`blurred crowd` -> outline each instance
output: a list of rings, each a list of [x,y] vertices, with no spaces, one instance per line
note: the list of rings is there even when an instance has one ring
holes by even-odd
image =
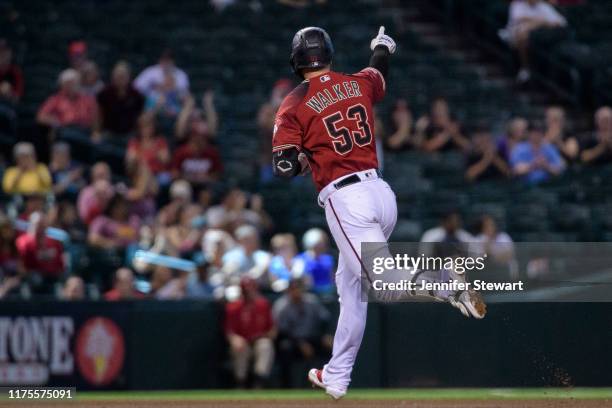
[[[136,297],[175,299],[192,296],[231,300],[239,295],[239,281],[244,275],[255,279],[261,289],[282,293],[294,277],[303,278],[307,288],[316,293],[333,293],[334,259],[326,232],[316,229],[308,230],[301,239],[285,232],[266,211],[264,198],[225,181],[222,158],[215,138],[222,118],[216,113],[214,92],[209,90],[198,96],[190,91],[189,75],[178,66],[170,49],[162,50],[158,60],[134,77],[128,61],[117,61],[106,83],[95,62],[89,58],[85,41],[75,41],[68,46],[68,67],[58,75],[57,91],[44,100],[35,118],[42,130],[40,143],[20,142],[13,147],[11,163],[3,166],[2,189],[9,198],[0,218],[1,272],[0,295],[28,297],[37,294],[117,299]],[[429,110],[417,116],[405,99],[396,99],[387,115],[377,113],[375,120],[381,164],[385,151],[416,150],[431,155],[444,151],[459,151],[465,156],[465,180],[474,183],[489,179],[516,178],[527,184],[540,184],[563,173],[570,166],[606,163],[612,160],[612,109],[604,105],[595,112],[593,130],[579,135],[569,126],[562,106],[549,106],[540,120],[531,121],[516,116],[494,131],[490,123],[465,126],[454,114],[447,98],[433,98]],[[254,121],[259,129],[260,153],[251,164],[259,166],[260,183],[272,180],[270,143],[276,110],[295,84],[291,79],[279,79],[272,88],[268,100],[261,105]],[[88,166],[72,155],[72,143],[59,136],[62,130],[76,128],[86,134],[93,149],[116,145],[123,153],[123,168],[113,168],[104,160]],[[3,99],[17,105],[25,89],[20,68],[13,63],[10,45],[0,41],[0,89]],[[160,256],[139,262],[138,254],[144,250]],[[190,261],[186,264],[167,261],[166,257]],[[129,280],[132,291],[120,290]],[[86,258],[90,265],[78,264]]]
[[[129,62],[118,61],[105,84],[96,65],[88,56],[86,42],[74,41],[68,48],[69,66],[58,75],[58,90],[42,103],[36,116],[43,135],[40,143],[20,142],[13,146],[11,163],[3,169],[2,188],[9,200],[0,217],[3,233],[0,238],[2,279],[1,295],[27,297],[40,294],[72,299],[83,298],[104,298],[110,300],[146,297],[162,299],[177,299],[186,297],[229,298],[236,297],[239,280],[244,276],[252,277],[262,289],[283,292],[292,278],[301,277],[309,289],[317,293],[331,293],[334,264],[327,234],[318,228],[307,231],[300,241],[293,234],[275,233],[281,230],[266,211],[263,197],[222,180],[223,161],[215,140],[219,121],[213,91],[207,91],[200,97],[191,93],[188,75],[176,65],[171,50],[163,50],[156,64],[146,68],[133,79]],[[63,129],[77,129],[88,136],[93,150],[114,144],[124,151],[124,168],[113,168],[104,160],[88,166],[72,154],[72,144],[61,137]],[[16,104],[23,89],[20,70],[10,62],[10,48],[5,43],[4,58],[14,75],[5,77],[2,86]],[[281,92],[274,91],[269,117],[293,84],[286,79]],[[151,262],[138,262],[138,252],[147,251],[160,256]],[[163,263],[164,258],[188,260],[184,264]],[[259,123],[267,127],[265,114],[260,114]],[[87,259],[90,265],[80,265],[81,259]]]
[[[530,121],[523,117],[513,117],[499,130],[493,130],[493,124],[482,123],[467,127],[454,117],[448,102],[445,98],[439,97],[432,100],[429,112],[416,119],[406,100],[400,99],[394,104],[388,126],[379,125],[378,132],[385,144],[386,150],[418,150],[428,153],[455,150],[465,154],[465,179],[470,182],[488,179],[516,178],[527,184],[539,184],[560,175],[570,166],[603,164],[612,162],[612,108],[607,106],[600,107],[594,114],[592,131],[578,133],[569,126],[564,108],[554,105],[547,107],[542,118]]]

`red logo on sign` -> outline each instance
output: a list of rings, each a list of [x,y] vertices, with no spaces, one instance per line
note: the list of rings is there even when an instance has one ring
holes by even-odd
[[[110,319],[102,317],[95,317],[86,321],[79,331],[76,341],[76,361],[80,372],[87,381],[94,385],[101,386],[106,385],[114,381],[121,370],[124,362],[125,352],[125,344],[123,335],[120,328]]]

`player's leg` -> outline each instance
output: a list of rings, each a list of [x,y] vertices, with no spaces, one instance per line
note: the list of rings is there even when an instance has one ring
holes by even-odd
[[[258,380],[264,381],[269,377],[274,359],[274,346],[273,342],[270,338],[264,337],[256,340],[253,345],[254,367],[254,372]]]
[[[248,375],[249,364],[251,357],[251,346],[247,343],[242,349],[238,349],[232,348],[230,352],[231,356],[234,375],[235,380],[238,386],[244,386]]]
[[[323,370],[323,380],[325,385],[330,387],[332,392],[336,392],[337,395],[345,393],[350,381],[351,372],[362,340],[367,318],[367,302],[361,302],[361,286],[359,276],[350,270],[351,266],[345,262],[345,255],[341,250],[335,279],[339,297],[340,311],[336,331],[334,337],[331,360],[325,366]]]
[[[325,209],[327,222],[340,253],[336,281],[340,302],[340,312],[333,345],[332,358],[324,368],[323,379],[329,393],[337,390],[339,395],[345,392],[350,382],[350,375],[364,334],[367,312],[367,302],[361,300],[361,242],[385,242],[385,236],[377,219],[376,201],[371,197],[372,191],[365,185],[370,183],[362,183],[338,191],[330,197],[326,203]]]
[[[414,295],[427,296],[433,296],[438,300],[444,300],[449,302],[453,306],[459,309],[465,316],[470,317],[483,318],[486,312],[486,306],[482,297],[479,293],[473,290],[461,291],[442,290],[433,292],[425,291],[415,291],[414,293],[402,292],[394,292],[386,299],[379,299],[390,301],[406,300]],[[397,207],[395,195],[390,187],[385,181],[380,180],[376,183],[372,183],[372,187],[377,191],[375,195],[380,202],[379,206],[381,209],[380,218],[380,224],[386,239],[389,239],[395,226],[397,218]],[[446,270],[439,271],[419,271],[417,275],[413,276],[412,280],[419,285],[424,281],[429,282],[445,282],[451,279],[461,281],[465,281],[465,276]],[[382,253],[375,255],[384,257],[390,256],[387,245],[381,245],[380,249]],[[395,275],[395,280],[405,279],[406,275],[404,271],[398,271]],[[391,274],[387,274],[387,279],[393,279]]]

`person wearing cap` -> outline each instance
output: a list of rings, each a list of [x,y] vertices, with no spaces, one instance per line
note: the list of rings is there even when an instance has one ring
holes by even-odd
[[[515,146],[510,157],[510,163],[514,176],[520,178],[529,184],[537,184],[548,180],[552,176],[557,176],[565,170],[565,163],[561,155],[556,147],[545,140],[544,135],[544,131],[539,126],[532,126],[529,131],[527,141],[521,143]]]
[[[226,338],[229,344],[232,366],[236,383],[240,388],[245,386],[250,369],[251,361],[253,361],[254,384],[257,388],[263,386],[271,371],[274,358],[274,349],[273,340],[275,336],[275,327],[270,302],[260,294],[256,281],[249,277],[243,277],[240,281],[241,295],[239,299],[227,304],[225,310],[224,329]]]
[[[58,79],[59,91],[47,98],[39,110],[36,118],[38,123],[53,129],[66,126],[75,126],[90,130],[97,121],[97,107],[95,99],[91,96],[84,94],[81,90],[81,74],[75,69],[70,68],[61,72]]]
[[[80,71],[85,63],[88,61],[88,47],[86,42],[82,40],[75,40],[70,43],[68,47],[68,58],[70,67],[76,70]]]
[[[44,194],[51,192],[52,183],[52,179],[49,171],[46,165],[42,163],[38,163],[34,146],[28,142],[19,142],[14,146],[13,151],[15,166],[10,167],[5,171],[3,179],[3,189],[6,194],[21,194],[25,195]]]

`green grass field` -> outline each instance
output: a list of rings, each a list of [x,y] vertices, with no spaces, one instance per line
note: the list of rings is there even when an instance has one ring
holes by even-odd
[[[612,388],[572,388],[568,389],[550,388],[528,388],[522,389],[512,388],[468,389],[354,389],[349,392],[346,399],[357,400],[511,400],[540,400],[563,399],[585,400],[598,399],[612,399]],[[283,400],[323,400],[329,398],[322,393],[311,390],[275,390],[253,391],[219,390],[186,390],[182,391],[136,391],[114,392],[77,392],[77,398],[82,401],[143,400],[224,401]]]

